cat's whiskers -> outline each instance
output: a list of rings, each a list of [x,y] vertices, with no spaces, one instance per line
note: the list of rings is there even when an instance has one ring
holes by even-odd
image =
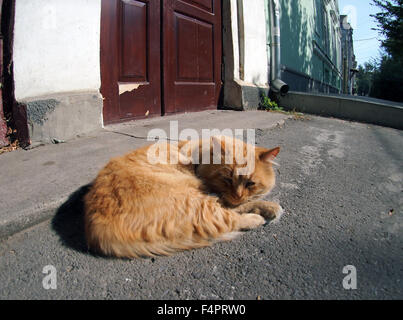
[[[281,165],[276,162],[272,160],[269,160],[267,161],[273,165],[278,166],[279,166]]]

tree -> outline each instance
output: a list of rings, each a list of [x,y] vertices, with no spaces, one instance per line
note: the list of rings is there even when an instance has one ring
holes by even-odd
[[[381,12],[371,16],[375,18],[378,24],[378,28],[373,29],[385,36],[385,40],[382,41],[382,46],[388,54],[392,56],[394,59],[403,60],[403,0],[373,0],[373,4],[381,8]]]
[[[378,64],[373,73],[373,78],[372,87],[370,92],[370,96],[377,98],[382,99],[400,102],[403,102],[403,93],[402,89],[403,81],[403,59],[397,59],[392,57],[388,55],[384,55]]]
[[[371,62],[366,62],[363,67],[361,64],[358,68],[359,71],[357,75],[357,81],[356,79],[357,87],[357,94],[361,96],[368,96],[370,93],[372,88],[373,78],[373,74],[376,69],[376,64]]]
[[[365,94],[369,91],[369,95],[376,98],[402,102],[403,100],[403,92],[401,89],[403,82],[403,0],[373,0],[373,5],[377,6],[382,10],[378,13],[370,16],[375,18],[377,22],[377,28],[374,29],[385,37],[381,44],[384,52],[379,61],[373,64],[373,69],[364,67],[360,70],[364,73],[358,75],[359,79],[359,91]],[[367,86],[369,83],[369,89]]]

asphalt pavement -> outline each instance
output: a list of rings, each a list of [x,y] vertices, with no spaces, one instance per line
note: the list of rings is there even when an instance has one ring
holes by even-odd
[[[276,187],[267,199],[278,201],[286,212],[277,224],[269,224],[248,232],[232,242],[215,244],[211,247],[179,253],[173,256],[131,260],[97,257],[87,252],[83,239],[82,218],[82,197],[86,190],[86,182],[95,177],[95,168],[81,174],[84,178],[76,182],[68,200],[49,214],[50,219],[4,239],[0,244],[0,299],[403,299],[403,131],[371,125],[313,116],[286,119],[281,125],[256,130],[256,141],[259,146],[273,147],[278,145],[282,148],[277,160],[281,165],[275,168],[277,175]],[[45,289],[43,281],[47,275],[42,270],[50,264],[56,272],[56,289]],[[120,139],[133,139],[129,125],[124,135],[115,135]],[[354,275],[355,270],[356,281],[350,281]]]

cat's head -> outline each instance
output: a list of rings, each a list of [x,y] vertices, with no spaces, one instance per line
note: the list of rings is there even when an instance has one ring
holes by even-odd
[[[252,146],[236,139],[231,138],[228,140],[222,137],[213,137],[210,153],[212,161],[208,164],[200,164],[197,169],[197,174],[203,181],[210,191],[218,194],[225,204],[231,207],[235,207],[247,201],[264,195],[271,191],[275,184],[275,174],[272,166],[273,160],[280,151],[280,147],[269,149]],[[214,146],[221,147],[221,151],[218,156],[221,160],[220,164],[213,164],[214,153]],[[238,155],[235,153],[238,146]],[[232,158],[232,162],[227,160]]]

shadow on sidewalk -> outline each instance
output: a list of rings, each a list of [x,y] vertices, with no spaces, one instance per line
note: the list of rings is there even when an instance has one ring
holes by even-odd
[[[83,202],[85,194],[89,191],[90,184],[83,186],[70,195],[69,199],[58,209],[52,221],[52,227],[60,237],[62,242],[64,245],[80,252],[87,253],[89,252],[87,246],[85,238],[84,221],[84,202]]]

